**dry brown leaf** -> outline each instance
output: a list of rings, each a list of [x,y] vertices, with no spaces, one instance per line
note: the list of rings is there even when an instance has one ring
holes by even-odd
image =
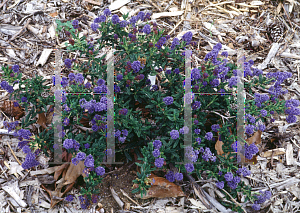
[[[151,180],[152,185],[147,192],[145,196],[144,194],[142,198],[140,194],[135,195],[139,198],[143,199],[147,199],[155,197],[156,198],[176,197],[186,196],[179,186],[173,183],[162,177],[159,177],[155,175],[151,174],[148,178],[152,179]]]
[[[259,130],[256,132],[255,132],[253,136],[247,139],[246,140],[249,145],[250,145],[255,142],[256,145],[261,143],[261,136],[262,132]]]
[[[85,168],[84,163],[83,161],[80,161],[76,166],[72,163],[70,163],[70,166],[69,166],[65,176],[65,180],[64,185],[65,185],[75,182],[77,178],[81,175],[86,176],[83,173],[83,169]]]
[[[79,122],[85,127],[89,127],[89,119],[88,118],[84,118],[89,116],[88,115],[90,114],[86,113],[83,113],[83,114],[85,117],[82,117],[80,121]]]
[[[56,17],[58,14],[57,10],[56,12],[48,14],[52,17]]]
[[[47,124],[47,120],[46,117],[44,113],[40,113],[39,115],[38,113],[38,117],[37,124],[38,124],[44,128],[45,129],[47,129],[46,122]],[[41,111],[41,109],[37,109],[37,111],[36,109],[37,113]]]
[[[62,172],[69,167],[69,163],[66,163],[62,165],[58,168],[57,169],[54,174],[54,179],[57,181]]]
[[[54,112],[54,105],[50,105],[50,106],[47,112],[46,117],[46,123],[47,125],[52,123],[53,116]],[[52,108],[53,110],[51,113]]]
[[[224,154],[224,151],[222,150],[222,146],[224,143],[222,141],[218,140],[215,145],[215,149],[217,150],[217,154],[220,155]]]

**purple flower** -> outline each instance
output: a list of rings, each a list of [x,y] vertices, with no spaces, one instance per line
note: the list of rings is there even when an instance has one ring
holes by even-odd
[[[149,24],[146,24],[143,28],[143,32],[146,34],[150,34],[151,32],[151,28]]]
[[[119,131],[118,129],[115,133],[115,137],[118,137],[116,138],[120,137],[121,133],[120,129]]]
[[[73,140],[71,139],[65,139],[64,143],[63,144],[63,145],[65,149],[69,149],[73,148]]]
[[[22,97],[21,100],[23,102],[27,102],[27,98],[26,97]]]
[[[71,68],[72,63],[71,59],[67,59],[69,58],[65,59],[64,64],[65,62],[65,66],[68,68]]]
[[[103,11],[103,12],[105,16],[107,16],[111,15],[111,12],[108,8]]]
[[[227,172],[224,176],[225,180],[228,182],[233,180],[233,174],[231,172]]]
[[[95,132],[99,131],[98,130],[98,126],[95,124],[96,125],[92,125],[92,130]]]
[[[194,34],[190,31],[186,33],[185,33],[182,38],[184,42],[185,41],[187,44],[187,45],[191,42],[193,35]]]
[[[78,164],[80,160],[76,157],[71,160],[72,162],[75,166],[78,165]]]
[[[101,15],[101,16],[94,19],[94,23],[98,23],[105,22],[106,21],[106,17],[103,15]]]
[[[74,73],[70,73],[68,76],[70,81],[74,81],[75,79],[75,74]]]
[[[180,73],[179,68],[176,68],[174,71],[175,74],[179,74]]]
[[[126,115],[127,115],[128,111],[128,109],[124,108],[120,110],[119,113],[119,114]]]
[[[142,74],[139,75],[139,80],[143,80],[145,76]]]
[[[268,116],[267,115],[267,111],[263,109],[260,111],[262,117]]]
[[[121,143],[124,143],[126,139],[126,137],[120,137],[118,138]]]
[[[152,153],[153,156],[157,158],[158,157],[160,156],[160,153],[159,149],[154,149],[154,151]]]
[[[168,97],[163,98],[164,103],[167,105],[171,105],[173,102],[173,97],[172,96],[168,96]]]
[[[224,182],[222,181],[218,182],[217,181],[216,185],[219,189],[223,189],[224,187]]]
[[[13,72],[15,72],[15,73],[19,71],[19,65],[14,65],[12,68]]]
[[[99,166],[100,167],[96,167],[95,170],[96,174],[99,176],[101,176],[105,174],[105,169],[103,167]]]
[[[118,74],[120,75],[117,75],[117,80],[121,81],[123,79],[123,75],[122,74]]]
[[[219,128],[220,128],[219,124],[215,124],[211,126],[212,131],[217,132],[218,132]]]
[[[124,20],[120,22],[120,27],[122,28],[126,27],[129,23],[128,21]]]
[[[22,165],[22,168],[25,169],[29,169],[33,167],[38,166],[40,164],[35,158],[36,156],[32,153],[28,153],[25,158],[25,160]]]
[[[172,130],[170,133],[171,138],[175,140],[179,138],[179,134],[178,130]]]
[[[74,197],[73,195],[69,195],[64,199],[69,202],[73,201]]]
[[[201,130],[200,129],[196,129],[194,130],[195,134],[200,134]]]
[[[183,174],[181,173],[176,173],[175,175],[175,179],[179,181],[183,180]]]
[[[112,16],[112,23],[114,24],[118,24],[120,22],[119,17],[119,16],[115,14],[115,15]]]
[[[140,11],[137,16],[138,19],[143,20],[145,15],[144,12]]]
[[[94,23],[91,24],[91,29],[96,32],[99,27],[99,25],[98,24],[94,22]]]
[[[201,105],[200,101],[195,101],[192,105],[192,109],[195,110],[200,108],[201,106]]]
[[[174,182],[175,180],[174,172],[170,170],[166,175],[165,175],[167,180],[171,182]]]
[[[131,66],[135,73],[139,72],[141,68],[141,62],[139,61],[134,61],[131,65]]]
[[[91,88],[91,84],[88,82],[85,84],[85,88],[90,89]]]
[[[250,135],[253,134],[254,126],[255,125],[250,125],[250,124],[246,126],[245,130],[246,134]]]
[[[225,51],[220,54],[226,58],[228,57],[228,52],[226,51]]]
[[[159,140],[155,140],[153,143],[154,148],[156,149],[160,149],[162,145],[162,142]]]
[[[19,103],[18,102],[14,102],[14,107],[18,107],[19,105]]]
[[[207,132],[205,136],[205,139],[210,140],[212,140],[213,136],[213,133],[209,132]]]
[[[128,132],[125,128],[124,130],[122,130],[123,137],[124,136],[126,136],[127,138]]]
[[[192,173],[190,172],[194,171],[194,167],[193,164],[189,163],[187,163],[186,165],[185,163],[185,168],[187,172],[188,173]]]
[[[27,154],[32,152],[31,151],[31,150],[29,146],[27,145],[25,145],[22,150],[23,152]]]
[[[80,161],[84,160],[86,158],[86,154],[82,152],[78,152],[76,158]]]
[[[198,80],[200,77],[200,70],[196,68],[194,68],[191,72],[191,78],[194,80]]]
[[[201,142],[201,138],[197,137],[199,138],[196,138],[196,142],[197,142],[199,146]]]
[[[66,117],[64,120],[63,124],[66,126],[69,125],[70,119]]]
[[[84,145],[84,146],[87,150],[90,146],[90,144],[89,143],[85,144]]]
[[[253,203],[252,208],[257,211],[260,210],[260,205],[258,204],[254,204]]]
[[[73,20],[72,24],[74,29],[78,29],[79,27],[79,21],[77,20]]]
[[[178,131],[182,134],[188,134],[189,130],[190,129],[186,126],[185,126]]]
[[[198,120],[194,120],[194,124],[197,125],[198,125],[199,121]]]
[[[86,167],[94,167],[94,160],[92,155],[90,153],[86,158],[84,164]]]
[[[296,123],[297,119],[298,118],[294,115],[289,115],[286,119],[287,122],[290,123]]]
[[[159,168],[163,166],[164,162],[164,158],[156,158],[155,162],[155,166]]]
[[[180,45],[179,39],[178,38],[174,38],[172,42],[171,47],[172,51],[177,45]]]

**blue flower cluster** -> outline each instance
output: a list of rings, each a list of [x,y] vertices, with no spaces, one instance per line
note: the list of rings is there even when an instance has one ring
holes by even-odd
[[[4,127],[8,129],[8,133],[9,132],[15,129],[19,123],[18,121],[12,122],[8,123],[10,122],[4,121],[3,123]]]
[[[300,109],[298,108],[296,108],[300,105],[300,101],[298,100],[290,99],[292,100],[287,100],[285,105],[288,109],[285,110],[285,113],[288,114],[289,114],[287,118],[287,122],[290,123],[294,123],[298,120],[297,119],[296,115],[300,115]]]
[[[2,89],[6,90],[7,92],[12,93],[14,92],[13,86],[9,85],[7,81],[3,80],[0,85]]]
[[[157,43],[154,45],[158,48],[156,49],[161,49],[164,44],[166,43],[167,39],[165,37],[161,37]]]
[[[189,130],[190,129],[186,126],[183,127],[179,130],[180,134],[188,134]]]
[[[156,158],[155,161],[155,166],[159,168],[163,166],[164,162],[164,158],[159,158],[160,154],[160,149],[162,145],[162,142],[159,140],[154,140],[152,144],[153,144],[154,150],[152,153],[152,155]]]
[[[115,137],[119,139],[118,140],[122,143],[124,143],[126,139],[127,135],[128,137],[128,132],[125,128],[124,130],[117,130],[115,133]],[[121,137],[121,133],[122,135],[124,137]]]
[[[210,148],[206,147],[204,151],[204,149],[202,146],[199,151],[202,152],[203,152],[202,157],[204,161],[208,162],[210,160],[213,162],[217,161],[216,160],[216,156],[213,156],[215,155],[211,152]]]
[[[171,182],[174,182],[175,180],[175,179],[179,181],[183,179],[183,174],[181,173],[175,173],[174,175],[174,172],[170,170],[169,171],[166,175],[165,174],[167,180]]]
[[[199,151],[197,150],[193,150],[195,149],[191,146],[187,146],[189,147],[186,147],[186,151],[185,155],[188,159],[188,160],[192,162],[196,162],[198,158]]]
[[[79,150],[80,144],[74,139],[65,139],[64,143],[63,144],[64,148],[66,149],[70,149],[74,148],[77,152]]]
[[[259,150],[257,146],[256,147],[255,143],[253,143],[249,146],[246,142],[245,144],[245,157],[250,160],[252,159],[253,155],[254,155],[259,152]]]
[[[167,105],[171,105],[172,104],[174,100],[172,96],[168,96],[168,97],[163,98],[164,103]]]
[[[272,197],[272,193],[269,191],[264,191],[264,192],[260,190],[261,195],[257,195],[259,196],[255,195],[255,196],[257,200],[255,202],[252,206],[253,209],[258,211],[259,209],[260,211],[260,205],[258,205],[264,203],[264,202]]]

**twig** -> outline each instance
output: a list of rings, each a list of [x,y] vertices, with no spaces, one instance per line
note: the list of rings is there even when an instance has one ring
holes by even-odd
[[[7,144],[13,155],[16,160],[19,164],[19,165],[23,165],[22,164],[16,156],[9,143],[8,142],[7,140]],[[27,168],[26,170],[28,172],[29,172]]]
[[[123,194],[125,196],[131,201],[138,206],[140,206],[140,204],[133,200],[126,192],[121,189],[120,190]]]
[[[120,199],[118,195],[112,187],[110,187],[110,191],[111,191],[113,197],[120,207],[123,208],[124,204],[121,199]]]
[[[8,0],[6,0],[0,5],[0,9],[1,9]]]
[[[9,40],[9,41],[13,41],[26,27],[27,29],[27,27],[29,24],[31,20],[31,18],[29,18],[26,23],[19,32],[18,32],[10,39]]]
[[[229,194],[226,190],[222,189],[231,199],[232,201],[242,208],[242,210],[246,213],[248,212],[242,207],[244,206],[242,206]]]

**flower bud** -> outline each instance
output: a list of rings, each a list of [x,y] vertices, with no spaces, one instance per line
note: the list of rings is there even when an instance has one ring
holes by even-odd
[[[129,73],[126,71],[125,70],[124,75],[127,75]]]
[[[12,69],[12,66],[9,66],[9,69]]]
[[[208,73],[204,72],[206,73],[203,73],[203,77],[206,78],[208,77]]]
[[[130,82],[132,81],[128,80],[125,82],[129,85],[132,83]]]
[[[157,29],[157,27],[153,27],[153,31],[156,31]]]
[[[14,77],[14,73],[11,73],[10,76],[13,77]]]
[[[93,51],[91,50],[89,50],[89,54],[92,55],[93,53]]]
[[[192,116],[196,119],[197,117],[196,113],[195,115]]]
[[[200,88],[199,87],[198,85],[195,85],[194,88],[196,91]]]
[[[69,39],[69,43],[72,45],[74,45],[74,43],[75,43],[73,39]]]
[[[158,32],[156,29],[154,32],[157,36]]]
[[[124,42],[120,42],[121,45],[124,45]]]
[[[149,44],[149,47],[153,47],[153,43],[151,41]]]

